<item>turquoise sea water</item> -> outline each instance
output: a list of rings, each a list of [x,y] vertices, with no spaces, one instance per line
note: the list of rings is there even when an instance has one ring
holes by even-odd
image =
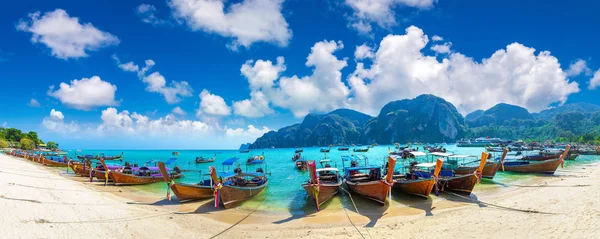
[[[203,171],[201,172],[187,172],[180,182],[191,183],[199,182],[203,174],[208,173],[208,166],[215,166],[219,172],[223,170],[221,163],[226,159],[236,156],[240,158],[238,162],[243,170],[246,170],[245,164],[247,157],[264,154],[267,164],[262,167],[267,170],[269,181],[267,189],[260,195],[239,206],[243,208],[253,208],[260,203],[268,205],[267,209],[274,212],[285,211],[292,213],[304,213],[314,210],[314,203],[309,199],[301,186],[308,178],[308,171],[298,171],[291,159],[294,154],[295,149],[262,149],[253,150],[249,153],[241,153],[236,150],[176,150],[180,153],[175,164],[185,170]],[[84,150],[79,152],[69,151],[69,157],[75,158],[75,152],[79,155],[104,153],[108,156],[118,155],[124,153],[124,162],[136,163],[142,165],[146,162],[152,160],[167,161],[174,150]],[[377,146],[364,153],[355,153],[368,156],[370,165],[383,165],[388,156],[388,147],[393,148],[393,146]],[[483,185],[510,183],[522,179],[527,179],[536,175],[525,175],[503,172],[499,172],[492,181],[485,181]],[[338,167],[342,172],[342,163],[341,156],[354,154],[351,147],[349,151],[338,151],[336,146],[327,155],[332,167]],[[157,195],[157,200],[163,199],[167,186],[163,183],[156,183],[151,185],[132,186]],[[444,147],[450,152],[458,154],[481,155],[485,148],[460,148],[453,145],[448,145]],[[319,152],[320,148],[304,148],[302,155],[305,159],[318,161],[325,157],[323,153]],[[587,163],[600,159],[598,156],[580,156],[574,161],[566,161],[566,166]],[[340,207],[351,203],[346,197],[335,197],[327,207]],[[199,156],[213,157],[215,154],[217,158],[215,162],[209,163],[195,164],[194,159]],[[409,161],[398,160],[400,165]],[[365,200],[356,203],[372,203]],[[251,172],[255,168],[249,167]],[[431,156],[427,160],[432,161]],[[233,170],[234,166],[228,169]]]

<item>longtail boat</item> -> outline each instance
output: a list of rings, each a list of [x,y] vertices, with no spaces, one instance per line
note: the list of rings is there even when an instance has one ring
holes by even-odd
[[[301,148],[297,148],[296,150],[295,148],[295,153],[302,153],[303,151],[303,149]]]
[[[483,178],[493,179],[496,174],[499,170],[501,166],[501,164],[496,162],[491,161],[487,161],[484,166],[482,173]],[[477,166],[461,166],[455,169],[454,170],[455,174],[461,175],[470,174],[478,168]],[[503,158],[507,155],[503,153]],[[475,161],[478,162],[479,160]]]
[[[171,175],[166,167],[164,162],[158,162],[158,167],[162,176],[168,187],[167,196],[168,199],[171,200],[170,191],[174,193],[180,203],[191,201],[199,200],[213,197],[214,195],[213,183],[212,178],[208,180],[203,180],[197,184],[177,183],[171,178]],[[213,168],[209,168],[209,170],[214,170],[214,166]]]
[[[78,155],[76,154],[77,159],[82,160],[87,160],[96,159],[97,157],[97,155],[93,155],[89,154],[85,155]]]
[[[369,148],[367,147],[365,148],[356,148],[352,150],[355,152],[368,152]]]
[[[522,160],[537,161],[542,161],[554,159],[558,159],[561,155],[561,153],[554,154],[550,154],[542,152],[541,152],[537,155],[531,155],[523,156]]]
[[[519,160],[520,159],[508,160],[501,160],[502,169],[506,171],[521,173],[533,173],[554,174],[560,165],[564,165],[564,159],[568,153],[571,146],[569,144],[563,153],[559,157],[559,158],[541,161]]]
[[[339,146],[338,151],[347,151],[350,149],[347,147],[340,147]]]
[[[438,182],[435,190],[444,191],[450,191],[462,194],[470,194],[478,181],[481,180],[482,176],[483,169],[490,154],[483,152],[479,163],[479,167],[471,173],[462,175],[455,174],[453,170],[449,169],[442,169],[438,178]]]
[[[101,181],[109,182],[113,182],[112,178],[111,178],[110,174],[108,174],[104,167],[105,166],[101,163],[97,163],[95,168],[92,171],[92,176]],[[109,171],[115,171],[119,170],[123,168],[123,166],[119,165],[107,165]]]
[[[261,193],[265,189],[268,184],[268,178],[266,178],[262,168],[258,168],[255,173],[243,173],[241,168],[237,168],[232,172],[222,172],[217,174],[216,170],[212,166],[211,173],[212,182],[218,182],[215,188],[216,192],[215,197],[215,206],[222,204],[226,209],[234,206]],[[234,157],[226,160],[222,163],[223,167],[233,165],[239,158]],[[246,170],[249,165],[260,165],[264,163],[264,160],[254,160],[246,163]]]
[[[256,161],[263,161],[265,160],[264,153],[263,151],[262,155],[257,155],[249,157],[246,162],[248,163]]]
[[[471,155],[462,155],[447,153],[435,152],[430,155],[444,158],[443,170],[453,170],[455,174],[460,175],[464,175],[471,174],[478,169],[479,165],[480,159],[475,156]],[[482,173],[483,178],[493,179],[499,169],[501,165],[499,163],[491,161],[486,161]],[[506,154],[503,153],[502,157],[506,157]]]
[[[109,171],[109,176],[117,186],[126,185],[138,185],[147,184],[164,181],[164,176],[163,178],[158,167],[146,166],[138,167],[126,165],[121,170]],[[177,167],[170,171],[171,178],[177,178],[181,177],[181,170]],[[99,159],[105,169],[109,168],[108,167],[103,159]]]
[[[123,156],[123,151],[120,155],[112,156],[107,156],[103,153],[100,154],[95,157],[97,159],[102,158],[106,161],[111,160],[122,160]]]
[[[68,162],[69,162],[66,156],[58,157],[47,157],[41,156],[42,158],[42,164],[52,167],[68,167]]]
[[[307,163],[310,174],[310,180],[306,183],[302,184],[302,186],[309,196],[315,200],[317,210],[320,210],[321,205],[326,202],[338,193],[339,188],[343,181],[341,177],[337,168],[326,168],[316,169],[316,162],[312,160]]]
[[[85,177],[89,177],[90,171],[91,166],[92,168],[91,162],[92,161],[88,159],[81,162],[73,161],[69,161],[68,165],[73,171],[76,175]]]
[[[214,157],[210,158],[206,158],[202,156],[198,157],[196,157],[195,162],[196,163],[205,163],[214,162],[216,159],[216,155],[215,153]]]
[[[320,152],[325,153],[326,153],[330,152],[330,148],[322,148],[321,147]]]
[[[569,153],[567,156],[566,160],[576,160],[574,159],[578,158],[579,154],[575,153]]]
[[[393,178],[393,171],[396,161],[396,159],[392,157],[388,157],[388,171],[384,179],[382,176],[382,171],[380,166],[358,166],[358,160],[364,160],[366,165],[368,165],[368,159],[362,155],[355,156],[342,156],[342,162],[347,161],[351,161],[350,167],[344,169],[344,182],[351,191],[376,202],[382,205],[384,205],[388,196],[391,187],[393,183],[392,176]]]
[[[404,193],[424,197],[428,197],[434,187],[440,171],[442,167],[443,161],[439,160],[438,159],[437,163],[422,163],[412,162],[409,169],[409,172],[405,174],[401,174],[394,172],[393,178],[394,182],[393,186],[394,190]],[[421,169],[427,169],[434,166],[436,167],[433,172],[426,170]]]
[[[295,164],[297,169],[301,171],[307,170],[308,169],[308,165],[306,164],[308,164],[307,160],[306,160],[302,158],[297,160],[296,159]]]

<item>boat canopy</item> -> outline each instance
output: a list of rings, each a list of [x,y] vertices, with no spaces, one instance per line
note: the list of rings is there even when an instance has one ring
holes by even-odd
[[[408,153],[410,153],[410,154],[416,157],[426,156],[427,154],[423,152],[419,151],[413,151]]]
[[[454,154],[449,153],[435,152],[429,154],[431,154],[431,155],[443,157],[449,157],[453,155]]]
[[[165,165],[168,165],[173,163],[178,159],[175,157],[171,158],[169,158],[165,163]]]
[[[319,168],[321,169],[317,169],[316,172],[331,171],[339,172],[337,171],[340,171],[336,168]]]
[[[264,163],[264,160],[253,160],[251,161],[246,163],[249,165],[261,164]],[[304,159],[300,159],[298,160],[302,160]]]
[[[477,157],[473,155],[451,155],[446,157],[453,158],[462,158]]]
[[[348,156],[342,156],[342,158],[344,161],[359,160],[363,160],[367,159],[367,157],[363,155],[348,155],[350,156],[346,155]]]
[[[360,166],[356,167],[350,167],[345,169],[345,171],[362,170],[381,170],[381,167],[379,166]]]
[[[219,172],[218,171],[217,176],[222,178],[224,179],[233,177],[237,175],[236,173],[232,172]],[[265,175],[262,173],[252,172],[248,172],[250,173],[243,173],[243,175],[248,175],[256,177],[261,177]]]
[[[230,158],[224,161],[223,161],[222,165],[232,165],[238,160],[240,159],[236,157],[232,157],[234,158]]]
[[[436,163],[420,163],[414,166],[418,167],[429,168],[437,166],[436,165]]]

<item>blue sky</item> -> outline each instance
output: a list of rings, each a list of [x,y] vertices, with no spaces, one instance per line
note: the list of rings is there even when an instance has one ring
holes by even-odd
[[[361,0],[330,1],[268,0],[220,1],[187,0],[143,1],[30,1],[10,2],[0,11],[0,75],[3,99],[0,103],[0,124],[38,132],[45,139],[54,139],[67,148],[134,149],[171,148],[237,148],[240,143],[252,141],[266,131],[299,122],[307,112],[321,113],[342,107],[355,109],[373,115],[387,102],[430,93],[446,98],[463,113],[505,102],[522,106],[534,112],[561,103],[584,102],[600,104],[598,96],[600,49],[595,44],[600,34],[596,29],[600,19],[595,11],[600,5],[597,1],[513,1],[378,0],[368,4]],[[142,70],[150,58],[152,62],[146,71]]]

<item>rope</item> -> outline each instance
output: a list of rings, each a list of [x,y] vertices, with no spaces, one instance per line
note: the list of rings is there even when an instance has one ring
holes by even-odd
[[[162,212],[164,213],[160,213],[143,216],[127,217],[118,218],[106,219],[91,220],[73,221],[50,221],[43,219],[41,219],[25,221],[24,222],[34,221],[37,223],[43,223],[64,224],[86,223],[110,223],[121,222],[137,220],[151,218],[169,214],[173,214],[170,212]]]
[[[272,195],[274,191],[271,191],[259,205],[255,208],[248,214],[237,222],[233,224],[227,228],[220,232],[210,237],[210,239],[216,238],[217,237],[223,234],[239,224],[250,216],[259,209],[268,198]],[[279,186],[281,183],[281,182],[277,185]]]
[[[541,212],[537,210],[523,209],[512,208],[504,206],[488,203],[481,201],[477,199],[474,199],[467,197],[451,192],[445,192],[457,197],[473,202],[485,205],[504,209],[508,210],[513,211],[528,213],[533,213],[546,214],[557,215],[560,213],[557,213]]]
[[[106,191],[90,190],[92,191],[87,190],[69,189],[51,188],[34,186],[15,183],[9,183],[6,185],[12,186],[16,186],[32,188],[39,189],[55,191],[65,191],[84,192],[97,192],[101,193],[106,192],[123,192],[120,190],[110,191]]]
[[[347,212],[345,207],[343,207],[347,217],[354,228],[358,231],[362,238],[366,238],[363,234],[354,223]],[[358,210],[358,209],[351,195],[351,193],[346,190],[342,187],[340,185],[340,189],[348,194],[357,214],[361,215],[362,216]],[[365,231],[366,231],[370,238],[372,238],[372,237],[366,227],[365,226]]]

